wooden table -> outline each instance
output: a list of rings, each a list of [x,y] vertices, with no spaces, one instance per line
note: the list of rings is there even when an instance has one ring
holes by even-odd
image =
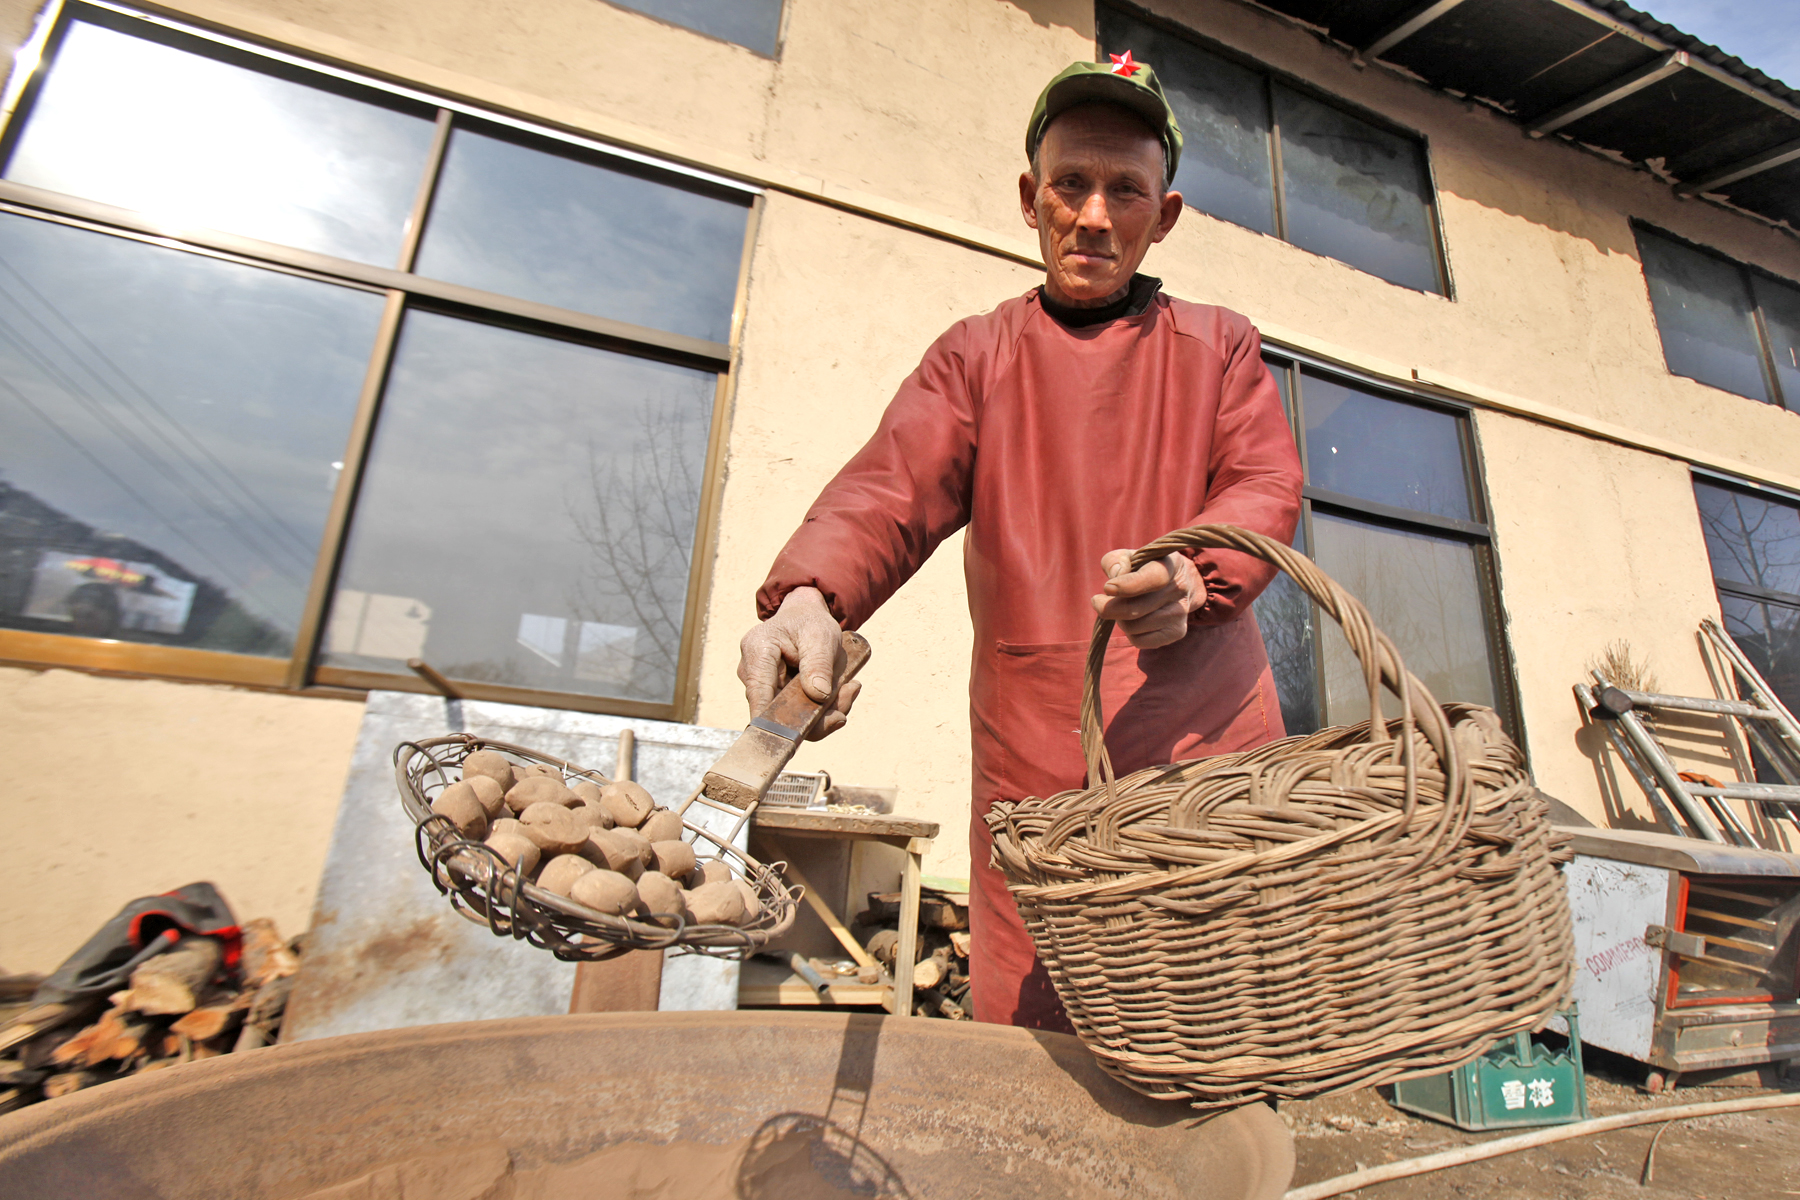
[[[894,1015],[912,1014],[913,972],[917,955],[922,858],[941,828],[936,822],[886,814],[759,806],[752,819],[752,827],[765,837],[829,839],[883,843],[905,851],[902,877],[899,940],[892,976],[880,967],[842,920],[790,863],[788,879],[805,888],[804,898],[853,960],[882,973],[881,985],[861,985],[852,980],[830,988],[832,1001],[843,1004],[881,1003]],[[740,989],[741,1001],[771,1004],[819,1004],[821,999],[803,982],[758,983],[747,979]]]

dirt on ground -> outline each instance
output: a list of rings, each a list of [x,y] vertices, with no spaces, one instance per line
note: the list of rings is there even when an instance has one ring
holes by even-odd
[[[1447,1200],[1456,1196],[1489,1200],[1677,1200],[1775,1200],[1800,1196],[1800,1106],[1699,1118],[1672,1123],[1656,1146],[1651,1183],[1640,1183],[1652,1139],[1664,1125],[1654,1123],[1569,1140],[1344,1193],[1355,1200]],[[1308,1184],[1388,1162],[1419,1157],[1513,1135],[1524,1130],[1472,1133],[1391,1107],[1382,1088],[1278,1106],[1295,1135],[1298,1164],[1293,1185]],[[1624,1061],[1589,1063],[1586,1084],[1591,1117],[1800,1090],[1800,1079],[1764,1074],[1734,1077],[1735,1086],[1722,1086],[1717,1078],[1653,1095],[1642,1090],[1643,1067]]]

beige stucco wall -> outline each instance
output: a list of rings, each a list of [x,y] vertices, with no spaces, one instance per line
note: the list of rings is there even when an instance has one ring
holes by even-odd
[[[241,919],[269,916],[289,935],[306,928],[361,713],[357,702],[153,681],[104,678],[64,670],[37,671],[0,667],[0,727],[13,769],[0,795],[0,828],[7,829],[0,921],[0,967],[9,972],[48,972],[127,901],[203,879],[215,882]]]
[[[775,61],[596,0],[163,0],[162,8],[328,60],[771,184],[751,269],[702,650],[697,720],[730,726],[744,719],[733,664],[756,582],[820,485],[870,431],[893,388],[944,327],[1031,284],[1014,190],[1023,118],[1043,79],[1093,44],[1090,0],[788,0],[781,57]],[[1499,549],[1502,595],[1531,751],[1546,786],[1596,818],[1642,815],[1635,784],[1611,792],[1582,738],[1568,689],[1587,658],[1615,636],[1630,636],[1672,688],[1708,690],[1691,634],[1713,599],[1683,453],[1782,481],[1800,476],[1800,418],[1667,373],[1628,222],[1635,216],[1791,278],[1800,278],[1800,241],[1705,203],[1679,201],[1655,179],[1552,138],[1534,142],[1501,116],[1351,59],[1305,30],[1233,0],[1144,0],[1151,8],[1428,137],[1455,298],[1421,295],[1190,209],[1147,265],[1178,295],[1239,308],[1280,338],[1403,383],[1416,375],[1558,412],[1557,420],[1662,448],[1660,455],[1489,411],[1478,418]],[[97,753],[115,768],[62,775],[56,801],[97,815],[82,852],[31,850],[53,919],[2,928],[0,965],[19,971],[58,957],[125,898],[204,874],[221,881],[242,911],[302,922],[359,711],[355,704],[57,673],[4,673],[0,718],[38,738],[30,756],[62,762]],[[852,728],[800,756],[846,783],[899,786],[902,809],[945,822],[929,872],[957,875],[965,868],[967,622],[955,541],[867,628],[876,652]],[[259,774],[292,727],[314,730],[315,761],[267,785]],[[0,0],[0,42],[17,44],[35,3]],[[128,794],[112,782],[127,773],[146,781]],[[964,245],[903,226],[942,229]]]

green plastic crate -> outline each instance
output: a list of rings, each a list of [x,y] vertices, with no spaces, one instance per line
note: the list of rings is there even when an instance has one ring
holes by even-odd
[[[1556,1052],[1526,1033],[1520,1033],[1488,1050],[1483,1056],[1449,1072],[1395,1083],[1392,1103],[1397,1107],[1474,1131],[1565,1124],[1589,1118],[1576,1012],[1572,1006],[1564,1012],[1569,1032],[1568,1046]]]

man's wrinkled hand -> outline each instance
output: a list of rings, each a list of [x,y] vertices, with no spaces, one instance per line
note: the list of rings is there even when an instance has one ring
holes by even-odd
[[[831,614],[822,594],[816,588],[804,587],[789,592],[774,616],[752,628],[741,640],[738,676],[744,687],[751,717],[759,715],[797,671],[803,691],[816,703],[826,700],[845,665],[840,627]],[[809,737],[814,741],[842,728],[861,688],[860,681],[845,682]]]
[[[1147,649],[1170,645],[1187,635],[1189,614],[1204,606],[1207,599],[1206,586],[1196,565],[1185,556],[1175,552],[1146,564],[1135,571],[1129,570],[1132,551],[1123,549],[1108,552],[1100,562],[1108,578],[1101,595],[1093,596],[1093,606],[1100,617],[1115,621],[1134,647]]]

